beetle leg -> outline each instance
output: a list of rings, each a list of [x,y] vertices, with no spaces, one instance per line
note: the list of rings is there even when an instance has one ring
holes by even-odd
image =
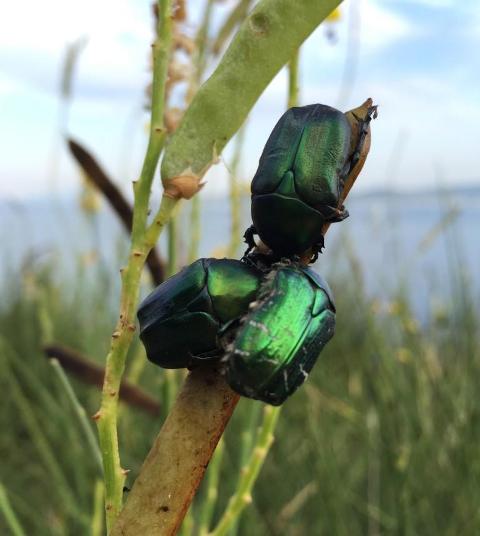
[[[244,241],[247,245],[248,247],[244,254],[244,256],[248,255],[252,249],[256,247],[256,242],[255,244],[254,235],[258,233],[253,225],[248,228],[247,229],[244,234]]]
[[[325,246],[324,243],[324,236],[322,235],[321,234],[320,238],[317,243],[312,246],[312,253],[313,251],[312,257],[310,261],[310,265],[311,264],[315,263],[318,259],[319,253],[321,253]]]
[[[338,207],[327,207],[328,210],[324,211],[329,215],[326,217],[326,221],[331,223],[340,222],[349,217],[349,213],[343,204]]]

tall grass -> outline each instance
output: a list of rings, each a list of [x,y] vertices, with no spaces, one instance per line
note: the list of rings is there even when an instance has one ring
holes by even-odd
[[[336,336],[323,353],[308,383],[286,403],[277,428],[276,439],[253,493],[253,502],[237,525],[237,534],[341,534],[475,534],[480,530],[479,485],[480,404],[477,387],[480,368],[478,313],[469,293],[467,281],[457,273],[450,273],[455,284],[450,307],[420,325],[411,310],[409,296],[400,289],[386,305],[366,295],[356,256],[350,252],[350,274],[330,278],[337,299],[338,319]],[[0,385],[3,392],[0,479],[9,507],[26,534],[49,535],[104,533],[98,527],[98,504],[101,499],[100,475],[94,455],[65,388],[40,348],[46,337],[67,344],[100,359],[105,351],[105,333],[115,322],[115,308],[109,299],[108,277],[90,278],[87,285],[82,274],[60,285],[49,266],[10,279],[0,312]],[[173,385],[167,372],[148,365],[129,371],[143,388],[159,399],[163,411],[157,419],[122,405],[119,431],[124,465],[130,469],[127,487],[134,479],[167,410]],[[216,500],[210,502],[212,525],[219,519],[238,484],[240,470],[255,439],[260,403],[242,399],[226,434],[223,459],[217,468]],[[90,416],[98,407],[99,391],[68,377],[80,404]],[[207,478],[187,520],[193,527],[202,515],[209,490]],[[0,520],[0,533],[9,534],[12,529],[4,515]],[[130,359],[131,367],[143,359],[143,355]],[[137,340],[131,354],[142,353]]]

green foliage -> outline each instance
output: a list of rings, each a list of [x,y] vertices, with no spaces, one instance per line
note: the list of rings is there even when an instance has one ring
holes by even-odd
[[[477,451],[480,440],[480,402],[477,395],[477,379],[480,373],[479,320],[460,278],[451,309],[420,327],[410,309],[408,296],[401,292],[385,307],[364,295],[361,275],[351,258],[353,278],[330,278],[337,297],[337,334],[325,349],[308,382],[284,405],[275,440],[253,493],[253,501],[240,520],[237,534],[365,534],[369,531],[387,534],[474,534],[480,530],[478,479],[480,474]],[[94,500],[98,469],[83,430],[61,383],[39,347],[49,325],[53,339],[100,358],[105,352],[105,334],[115,321],[115,304],[106,307],[103,297],[110,292],[106,277],[92,278],[96,284],[80,275],[66,285],[55,284],[52,270],[25,273],[18,284],[10,284],[0,312],[1,365],[0,386],[4,395],[1,418],[0,456],[9,462],[0,464],[0,477],[12,511],[26,534],[44,535],[87,534],[99,523]],[[169,374],[148,364],[137,373],[141,387],[158,398],[163,408],[157,419],[122,404],[119,425],[122,455],[128,469],[127,486],[132,483],[166,413],[171,393],[180,383],[183,371]],[[255,446],[259,403],[242,399],[227,432],[220,474],[211,528],[222,516],[230,497],[238,490],[240,470]],[[96,387],[88,387],[69,376],[77,397],[89,416],[97,410],[100,394]],[[197,521],[209,492],[207,478],[192,508],[190,520]],[[5,519],[1,518],[0,533],[9,534]],[[139,352],[137,340],[131,354]]]

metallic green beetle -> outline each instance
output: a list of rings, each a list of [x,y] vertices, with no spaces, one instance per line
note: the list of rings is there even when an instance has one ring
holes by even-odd
[[[190,368],[223,355],[223,350],[219,343],[220,330],[229,323],[245,314],[250,303],[255,300],[263,274],[253,266],[237,260],[227,259],[206,259],[198,260],[161,284],[141,303],[137,314],[140,325],[140,337],[145,347],[148,359],[163,368]]]
[[[245,235],[249,247],[242,261],[231,260],[200,259],[159,286],[141,305],[139,310],[140,334],[150,360],[165,368],[191,368],[209,361],[218,361],[224,370],[230,386],[240,394],[276,405],[280,404],[303,383],[323,348],[333,335],[335,323],[335,307],[329,287],[320,276],[295,260],[298,255],[304,263],[314,259],[323,245],[323,231],[329,222],[340,221],[348,215],[341,202],[364,164],[370,146],[369,121],[376,116],[376,108],[368,98],[363,105],[345,114],[327,106],[318,104],[289,110],[278,122],[267,142],[252,184],[252,217],[254,225]],[[258,234],[269,250],[266,254],[262,248],[249,252],[255,245],[253,234]]]
[[[369,122],[377,112],[369,99],[363,106],[345,114],[327,105],[317,104],[289,109],[279,120],[268,139],[260,159],[258,169],[252,181],[252,201],[251,212],[253,224],[244,235],[250,251],[255,245],[253,235],[258,234],[261,240],[272,250],[281,256],[300,255],[311,248],[314,261],[323,246],[323,228],[326,223],[342,221],[349,215],[341,204],[343,191],[348,177],[354,171],[359,172],[357,164],[363,152],[369,130]],[[354,115],[355,110],[368,110],[364,117]]]
[[[304,382],[315,363],[322,349],[334,334],[335,322],[335,307],[330,289],[325,281],[313,270],[288,261],[274,266],[265,278],[255,302],[250,305],[249,313],[242,318],[240,327],[234,332],[231,343],[224,358],[227,381],[234,390],[247,397],[261,400],[269,404],[280,405]]]
[[[226,374],[227,382],[238,394],[276,405],[281,404],[306,378],[323,347],[333,334],[335,322],[335,310],[332,295],[325,281],[312,270],[290,261],[271,266],[267,257],[252,253],[245,262],[228,259],[200,259],[160,285],[141,304],[138,313],[140,325],[140,337],[145,347],[149,360],[164,368],[193,368],[208,362],[217,361]]]

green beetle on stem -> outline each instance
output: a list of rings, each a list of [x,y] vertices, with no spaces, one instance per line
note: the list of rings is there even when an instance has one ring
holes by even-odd
[[[254,301],[258,292],[263,274],[256,268],[241,261],[230,259],[207,259],[198,260],[168,279],[156,288],[141,304],[137,314],[140,325],[140,337],[146,349],[147,357],[154,363],[165,368],[191,368],[211,360],[219,359],[224,353],[219,341],[220,330],[233,321],[244,315],[248,309],[249,304]]]
[[[349,216],[342,203],[342,197],[347,183],[360,172],[369,149],[369,123],[376,114],[376,108],[369,98],[363,105],[345,114],[329,106],[317,104],[289,109],[279,120],[268,139],[260,159],[258,169],[252,181],[252,199],[251,212],[253,224],[245,233],[245,239],[248,245],[247,253],[255,247],[254,235],[258,234],[263,243],[277,255],[290,257],[308,252],[313,263],[324,246],[324,229],[326,224],[341,221]]]
[[[343,202],[365,161],[370,145],[369,122],[377,113],[370,98],[363,105],[345,114],[322,104],[290,109],[280,120],[268,140],[252,185],[252,217],[256,228],[248,234],[249,248],[241,261],[229,259],[200,259],[163,283],[143,301],[139,308],[140,336],[150,360],[165,368],[192,368],[213,361],[223,370],[230,386],[241,395],[275,405],[281,404],[304,382],[323,348],[333,335],[335,326],[335,308],[331,292],[324,279],[308,267],[323,245],[323,237],[330,223],[348,217]],[[262,241],[257,247],[252,233],[257,231]]]
[[[311,269],[288,260],[272,265],[268,256],[252,253],[244,262],[230,259],[199,259],[160,285],[142,303],[139,308],[140,336],[150,361],[164,368],[192,368],[217,360],[225,372],[228,383],[238,394],[276,405],[280,404],[298,388],[308,375],[323,347],[333,335],[335,323],[335,310],[332,295],[325,281]]]
[[[331,292],[326,282],[316,272],[295,262],[285,260],[273,266],[263,281],[256,300],[250,304],[249,311],[241,320],[239,328],[230,335],[232,339],[224,358],[226,377],[229,384],[236,392],[250,398],[258,399],[273,405],[280,405],[306,380],[322,349],[334,334],[335,322],[335,308]]]

